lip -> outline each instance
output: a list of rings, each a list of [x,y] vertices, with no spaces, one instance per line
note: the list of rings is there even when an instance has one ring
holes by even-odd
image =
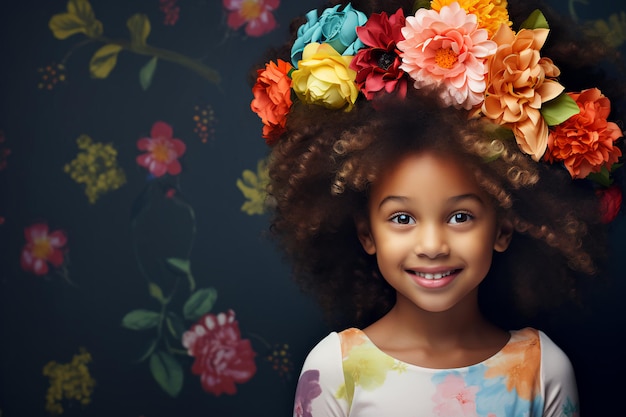
[[[439,267],[437,268],[422,268],[408,269],[406,270],[416,284],[424,288],[431,289],[437,289],[445,287],[455,280],[461,271],[460,268]]]

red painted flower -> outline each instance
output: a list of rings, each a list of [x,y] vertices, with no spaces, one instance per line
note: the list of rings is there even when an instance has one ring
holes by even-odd
[[[165,15],[164,20],[164,24],[171,26],[175,25],[179,18],[180,8],[177,4],[178,0],[159,0],[159,8]]]
[[[276,26],[276,21],[272,13],[280,5],[280,0],[223,0],[223,6],[230,12],[227,21],[228,26],[236,30],[245,24],[245,33],[249,36],[256,37],[261,36],[273,30]]]
[[[369,47],[359,49],[349,67],[357,71],[356,82],[360,89],[369,101],[379,94],[395,92],[401,99],[406,96],[408,81],[404,71],[399,68],[402,63],[400,53],[395,44],[404,39],[401,30],[406,20],[403,12],[400,8],[396,13],[388,17],[386,13],[372,14],[365,25],[355,28],[360,40]]]
[[[178,160],[184,153],[186,149],[185,145],[181,140],[173,138],[173,128],[168,124],[158,120],[153,126],[151,130],[151,137],[138,140],[137,145],[138,149],[148,151],[148,152],[138,156],[136,160],[139,165],[149,170],[151,174],[156,177],[160,177],[167,173],[171,175],[178,175],[181,171],[181,166]]]
[[[48,263],[55,267],[60,267],[63,263],[64,259],[63,248],[67,242],[67,238],[65,232],[59,230],[49,233],[49,228],[47,224],[43,223],[36,223],[24,229],[26,243],[22,249],[21,258],[21,266],[24,270],[41,276],[46,275],[49,271]]]
[[[606,224],[607,224],[613,221],[619,212],[622,204],[622,193],[620,188],[616,185],[613,185],[609,187],[597,190],[596,195],[600,198],[601,210],[601,221]]]
[[[251,379],[256,372],[256,365],[254,361],[255,353],[252,349],[250,341],[241,337],[240,330],[233,311],[229,309],[228,313],[206,314],[183,335],[182,344],[187,348],[189,355],[196,358],[192,366],[192,373],[200,376],[203,389],[218,396],[224,393],[232,395],[236,393],[235,383],[244,383]]]

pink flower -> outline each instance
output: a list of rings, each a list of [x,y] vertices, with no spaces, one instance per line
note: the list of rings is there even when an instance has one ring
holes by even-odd
[[[165,15],[164,20],[164,24],[172,26],[175,25],[179,18],[180,8],[177,4],[177,0],[159,0],[160,6],[159,4],[159,8]]]
[[[207,314],[182,335],[182,345],[187,348],[189,355],[195,357],[192,369],[192,373],[200,376],[203,389],[218,396],[224,393],[232,395],[236,393],[235,383],[244,383],[251,379],[256,372],[256,365],[254,361],[255,353],[252,349],[250,341],[241,337],[240,330],[233,311],[229,309],[228,313]]]
[[[67,238],[65,232],[59,230],[49,233],[48,225],[44,223],[36,223],[24,229],[26,243],[22,249],[21,258],[21,266],[23,270],[42,276],[47,274],[49,271],[48,263],[57,268],[63,264],[64,258],[63,248],[67,242]]]
[[[261,36],[273,30],[276,26],[276,22],[272,12],[280,5],[280,0],[223,0],[223,6],[230,12],[227,21],[228,26],[236,30],[245,24],[245,32],[248,36],[257,37]]]
[[[355,82],[368,100],[385,93],[396,93],[401,99],[406,96],[408,82],[404,71],[400,69],[401,62],[400,53],[395,44],[404,39],[401,31],[406,21],[401,8],[396,13],[388,17],[386,13],[372,14],[364,26],[360,26],[356,28],[359,38],[367,47],[359,50],[350,64],[350,68],[357,71]]]
[[[418,89],[426,87],[442,87],[441,98],[446,105],[468,110],[484,101],[486,65],[487,58],[495,53],[498,44],[488,39],[488,31],[478,28],[476,15],[468,14],[456,1],[448,6],[443,6],[440,11],[419,9],[414,16],[407,17],[405,26],[402,30],[405,40],[398,42],[398,48],[403,52],[401,69],[407,72],[415,81],[414,86]]]
[[[433,411],[438,416],[455,416],[478,417],[476,410],[476,406],[475,397],[479,387],[473,386],[467,387],[464,381],[461,377],[450,374],[446,376],[443,382],[437,385],[437,392],[433,395],[432,400],[437,404]]]
[[[138,140],[137,144],[138,150],[146,150],[147,152],[138,156],[136,160],[139,165],[149,170],[151,174],[156,177],[160,177],[167,173],[171,175],[178,175],[181,171],[181,166],[178,160],[185,152],[186,146],[181,140],[173,138],[173,128],[168,124],[161,121],[156,121],[151,130],[151,137]]]

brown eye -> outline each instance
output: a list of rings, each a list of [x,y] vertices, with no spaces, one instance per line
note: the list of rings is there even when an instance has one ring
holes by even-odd
[[[414,219],[409,215],[408,214],[400,213],[401,214],[394,215],[391,219],[391,221],[398,224],[407,225],[415,223]]]
[[[453,224],[458,224],[466,222],[472,219],[474,217],[468,213],[462,212],[458,212],[460,213],[456,213],[450,218],[449,222]]]

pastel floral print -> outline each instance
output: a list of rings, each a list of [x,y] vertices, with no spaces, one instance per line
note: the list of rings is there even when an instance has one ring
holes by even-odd
[[[303,372],[299,380],[297,390],[295,396],[294,414],[298,417],[312,417],[311,402],[313,399],[318,397],[322,392],[322,390],[319,384],[319,370],[308,370]]]
[[[445,378],[443,382],[437,385],[437,391],[432,399],[437,404],[434,409],[435,416],[452,416],[479,417],[476,411],[476,394],[478,390],[478,386],[466,386],[464,379],[462,377],[452,374],[448,374]]]
[[[151,130],[150,137],[139,139],[137,145],[137,149],[148,152],[137,156],[137,163],[148,170],[154,177],[160,177],[166,174],[177,175],[181,173],[181,166],[178,159],[185,153],[186,145],[179,139],[173,138],[173,128],[168,124],[158,120],[153,126]]]
[[[441,8],[440,13],[434,10],[420,9],[414,15],[406,18],[406,25],[402,30],[405,40],[399,42],[398,47],[403,53],[401,69],[408,73],[414,80],[414,85],[417,89],[429,87],[444,87],[444,92],[440,95],[445,105],[469,110],[474,106],[482,103],[485,89],[486,59],[496,51],[496,43],[488,39],[488,32],[478,27],[476,15],[466,13],[456,2]]]
[[[182,343],[189,355],[195,358],[192,368],[192,373],[200,376],[202,386],[204,390],[217,396],[224,394],[236,394],[236,383],[244,383],[251,379],[257,371],[254,359],[255,355],[249,339],[242,339],[234,311],[230,310],[226,313],[212,314],[207,314],[203,317],[187,331],[182,335]]]
[[[227,20],[228,26],[236,30],[245,25],[245,34],[252,37],[259,37],[275,29],[277,24],[273,14],[280,4],[280,0],[223,0],[223,5],[229,12]]]
[[[26,241],[21,253],[21,265],[22,269],[40,276],[48,274],[50,265],[56,268],[60,267],[64,261],[64,255],[63,250],[67,243],[67,238],[65,232],[61,230],[50,232],[48,225],[45,223],[35,223],[25,228],[24,233]]]

